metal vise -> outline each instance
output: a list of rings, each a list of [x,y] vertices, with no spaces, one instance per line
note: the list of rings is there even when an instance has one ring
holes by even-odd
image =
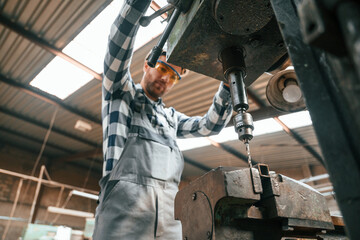
[[[336,230],[328,209],[325,197],[309,186],[288,177],[268,171],[267,165],[260,164],[253,168],[226,168],[220,167],[211,171],[192,182],[177,194],[175,200],[175,219],[181,220],[183,229],[183,239],[189,240],[214,239],[274,240],[278,240],[284,237],[294,237],[328,239],[326,234],[330,234],[333,239],[346,239],[343,228],[336,226]]]

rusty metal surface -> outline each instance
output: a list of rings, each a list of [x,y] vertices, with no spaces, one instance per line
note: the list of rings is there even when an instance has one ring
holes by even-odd
[[[249,168],[225,168],[219,167],[192,182],[178,193],[175,199],[175,219],[181,220],[183,227],[183,236],[187,239],[237,239],[258,240],[281,239],[281,237],[309,237],[316,238],[319,232],[326,230],[330,233],[345,236],[343,228],[339,223],[336,230],[327,206],[325,197],[312,188],[300,182],[266,169],[262,166],[262,177],[259,173],[257,168],[253,168],[253,174]],[[255,193],[254,185],[258,184],[252,175],[260,175],[256,179],[261,178],[262,193]]]
[[[243,212],[243,217],[247,216],[247,209],[255,202],[260,200],[260,195],[253,192],[253,188],[251,184],[251,178],[249,168],[238,169],[240,168],[224,168],[220,167],[211,171],[190,183],[187,187],[179,191],[175,199],[175,219],[182,221],[183,227],[183,236],[189,239],[207,239],[207,237],[213,235],[214,212],[217,204],[220,199],[226,198],[226,201],[232,201],[231,204],[236,206],[243,205],[247,207],[242,210],[238,208],[237,213]]]
[[[327,229],[333,229],[332,221],[325,197],[315,190],[307,185],[285,176],[281,175],[281,182],[279,182],[279,189],[280,195],[273,198],[275,206],[271,206],[276,209],[275,215],[269,215],[270,218],[278,217],[289,218],[304,220],[304,222],[298,221],[292,225],[302,225],[308,227],[319,227]]]
[[[216,0],[213,5],[214,9],[214,16],[221,29],[228,33],[235,35],[246,35],[257,32],[267,24],[274,15],[272,10],[271,5],[269,0],[258,0],[256,1],[250,0],[232,1]]]
[[[263,190],[261,181],[260,174],[258,170],[254,168],[252,168],[250,169],[251,173],[252,181],[253,185],[253,189],[255,193],[263,193]]]
[[[191,221],[182,221],[183,229],[193,229],[191,236],[184,232],[183,234],[184,238],[191,239],[205,239],[212,234],[213,230],[213,213],[211,205],[207,196],[203,192],[199,191],[195,192],[185,200],[187,202],[182,205],[180,220],[187,216],[191,216]],[[195,213],[202,213],[200,214],[193,214]]]
[[[202,1],[195,1],[188,13],[180,16],[168,40],[168,61],[174,64],[187,68],[191,70],[220,80],[224,80],[221,63],[218,59],[219,53],[226,48],[235,46],[244,47],[246,54],[245,61],[247,76],[244,83],[248,86],[285,54],[286,50],[281,37],[275,17],[272,17],[263,28],[253,33],[244,35],[234,35],[224,32],[217,23],[213,16],[212,9],[212,0],[206,0]],[[238,5],[239,1],[231,0]],[[227,0],[227,4],[232,4]]]

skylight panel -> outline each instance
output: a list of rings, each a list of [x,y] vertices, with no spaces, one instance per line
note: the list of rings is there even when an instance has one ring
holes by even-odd
[[[288,127],[292,129],[296,128],[301,127],[312,125],[312,122],[308,111],[302,111],[300,112],[287,114],[279,117]],[[272,118],[256,121],[254,123],[254,129],[253,133],[254,137],[277,132],[282,131],[282,127]],[[181,151],[183,151],[197,148],[212,145],[204,136],[199,138],[183,139],[177,139],[177,143]],[[238,139],[238,135],[235,131],[233,126],[222,129],[220,134],[209,137],[213,141],[220,143],[236,140]]]
[[[295,113],[294,113],[281,116],[278,118],[282,121],[290,128],[297,128],[305,126],[312,125],[312,123],[310,115],[308,111],[303,111]]]
[[[59,57],[55,57],[34,79],[30,84],[58,97],[61,99],[64,99],[72,93],[84,85],[92,79],[94,79],[92,75],[86,72],[70,63]]]
[[[63,50],[63,52],[87,66],[95,71],[99,73],[103,73],[103,62],[107,46],[108,38],[111,26],[118,14],[124,1],[113,1],[110,5],[105,8],[98,16],[75,37]]]
[[[63,49],[63,52],[93,70],[99,73],[103,73],[103,62],[107,46],[108,38],[110,29],[123,4],[123,0],[119,1],[114,1],[107,7],[80,33]],[[58,97],[64,99],[93,79],[93,76],[81,69],[58,57],[55,57],[33,80],[30,84]],[[164,29],[166,25],[161,23],[162,18],[158,17],[147,27],[140,27],[134,46],[135,50],[142,46],[149,41],[160,34]],[[154,11],[149,8],[146,15],[151,15]]]

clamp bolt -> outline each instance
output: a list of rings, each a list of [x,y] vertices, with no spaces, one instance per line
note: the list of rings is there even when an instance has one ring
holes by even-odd
[[[196,193],[193,193],[192,198],[192,200],[196,200],[197,196]]]

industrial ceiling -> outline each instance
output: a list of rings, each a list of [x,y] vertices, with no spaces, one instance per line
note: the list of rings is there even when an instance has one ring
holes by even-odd
[[[102,167],[101,89],[101,74],[89,69],[62,52],[63,48],[112,1],[108,0],[102,1],[81,1],[1,0],[0,5],[0,142],[2,148],[13,148],[25,150],[37,155],[40,151],[47,133],[51,130],[42,156],[52,161],[64,161],[70,164],[80,165],[87,169],[90,161],[95,159],[94,169],[101,173]],[[305,165],[319,165],[322,157],[312,126],[293,129],[282,126],[285,131],[268,134],[255,137],[251,142],[252,156],[255,161],[269,164],[271,169],[298,167]],[[58,98],[28,84],[56,55],[63,58],[93,75],[94,79],[64,100]],[[191,71],[164,99],[166,106],[170,106],[190,116],[205,114],[219,85],[219,81]],[[216,146],[216,144],[183,152],[186,162],[184,177],[202,175],[206,169],[221,166],[246,166],[245,147],[238,141],[229,141]],[[248,89],[250,109],[255,121],[284,114],[272,108],[266,99],[265,92],[266,85],[271,75],[265,72]],[[132,77],[138,83],[142,75],[142,65],[144,57],[155,44],[158,38],[155,38],[135,52],[131,67]],[[80,119],[91,124],[93,130],[86,132],[80,132],[74,128],[75,122]],[[69,79],[72,73],[68,73]]]

